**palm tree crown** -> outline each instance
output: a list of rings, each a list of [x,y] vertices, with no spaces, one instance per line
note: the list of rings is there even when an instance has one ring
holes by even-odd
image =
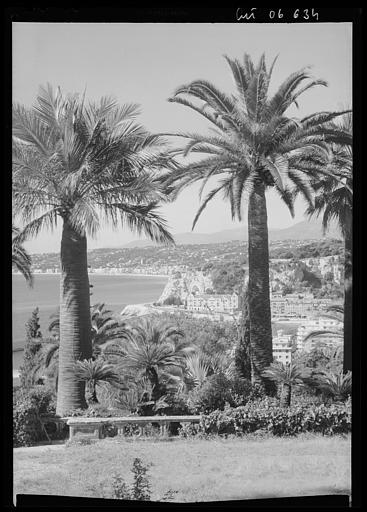
[[[309,203],[313,205],[313,190],[309,181],[312,176],[331,176],[331,172],[323,168],[329,154],[328,141],[350,142],[350,135],[330,125],[330,121],[345,112],[321,112],[299,119],[286,117],[285,113],[292,104],[298,105],[297,100],[307,90],[319,85],[326,86],[326,81],[313,79],[307,67],[291,74],[281,85],[272,97],[267,96],[275,60],[268,71],[263,54],[256,67],[249,56],[245,54],[243,62],[225,57],[232,71],[237,94],[228,95],[206,80],[197,80],[177,88],[170,101],[184,105],[198,112],[213,124],[212,135],[203,135],[194,133],[174,134],[188,139],[187,146],[180,152],[185,156],[192,152],[207,155],[202,160],[171,172],[164,178],[172,193],[176,193],[184,187],[198,180],[203,180],[201,194],[210,177],[226,174],[205,198],[194,220],[194,225],[210,200],[220,191],[231,204],[232,217],[241,220],[242,216],[241,208],[244,197],[250,195],[256,183],[261,182],[276,189],[293,214],[293,196],[291,192],[300,191]]]
[[[274,362],[269,368],[264,371],[264,374],[269,378],[280,384],[286,384],[293,385],[302,384],[304,379],[310,375],[310,371],[295,363],[283,364],[279,362]]]
[[[135,121],[139,111],[136,104],[127,104],[120,107],[113,98],[103,97],[99,103],[91,102],[86,105],[84,96],[72,95],[64,97],[58,87],[56,94],[51,86],[41,87],[35,107],[28,109],[18,104],[13,107],[13,173],[15,213],[20,215],[26,226],[25,231],[34,236],[44,227],[54,228],[58,218],[67,219],[78,233],[94,236],[100,226],[100,219],[111,221],[115,227],[119,220],[126,226],[139,233],[144,232],[151,238],[160,242],[172,242],[172,237],[166,230],[164,220],[157,214],[157,205],[162,196],[151,172],[169,162],[162,150],[163,138],[150,134]]]
[[[327,371],[321,372],[314,377],[313,381],[313,385],[318,388],[322,391],[327,395],[338,401],[342,401],[347,399],[351,395],[352,391],[352,372],[348,371],[345,375],[341,369],[339,372],[335,372]]]
[[[322,214],[322,223],[324,231],[326,231],[331,221],[336,218],[344,238],[351,227],[351,223],[353,196],[353,161],[351,139],[348,144],[333,144],[329,156],[328,167],[330,174],[323,177],[312,184],[317,194],[315,198],[314,205],[310,205],[307,210],[309,217]],[[352,137],[352,113],[348,113],[341,118],[339,123],[329,124],[334,130],[341,129]]]
[[[281,385],[282,389],[280,401],[282,406],[289,406],[291,402],[291,389],[293,386],[302,385],[305,381],[311,377],[311,370],[296,363],[292,363],[284,364],[280,362],[273,362],[268,368],[263,371],[263,376]]]
[[[95,360],[91,359],[89,360],[77,361],[75,364],[75,372],[77,377],[87,383],[91,397],[90,396],[90,401],[94,403],[98,403],[96,392],[96,387],[102,383],[108,383],[116,386],[121,389],[128,390],[123,385],[122,381],[114,366],[101,359],[97,359]]]
[[[106,344],[104,352],[107,357],[110,354],[119,354],[122,358],[121,363],[124,368],[132,373],[141,377],[147,377],[150,381],[155,392],[155,396],[157,395],[161,377],[166,374],[176,373],[175,369],[179,369],[184,367],[186,356],[194,349],[183,339],[183,333],[171,325],[162,323],[154,318],[141,318],[137,324],[130,326],[131,338],[119,343],[112,342]]]

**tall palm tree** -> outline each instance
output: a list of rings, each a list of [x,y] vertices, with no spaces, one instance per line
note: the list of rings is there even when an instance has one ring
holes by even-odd
[[[352,371],[352,278],[353,232],[352,220],[353,208],[353,160],[351,143],[333,144],[328,167],[339,180],[334,179],[332,174],[313,184],[317,194],[314,205],[309,206],[307,212],[310,216],[322,214],[322,223],[325,232],[333,219],[337,220],[344,240],[345,248],[344,279],[344,372]],[[348,113],[337,123],[330,125],[334,129],[341,129],[348,133],[352,136],[352,115]]]
[[[33,284],[33,276],[31,270],[32,261],[29,255],[22,245],[24,241],[24,237],[22,234],[20,229],[13,225],[12,228],[12,264],[24,277],[31,288]]]
[[[311,370],[303,367],[295,363],[290,363],[284,364],[280,362],[273,362],[268,368],[264,370],[264,375],[281,386],[280,405],[283,407],[289,407],[291,403],[291,392],[293,386],[302,385],[306,379],[310,378],[311,374]]]
[[[137,105],[129,104],[119,106],[113,98],[104,97],[98,102],[86,102],[84,96],[72,95],[64,96],[59,89],[55,92],[50,85],[40,88],[36,105],[29,109],[17,103],[13,109],[13,202],[15,215],[19,216],[25,226],[24,232],[28,235],[36,235],[44,228],[53,229],[60,220],[62,227],[61,252],[59,383],[57,401],[57,413],[62,415],[65,410],[86,407],[84,388],[84,383],[77,379],[73,370],[74,361],[91,358],[90,292],[87,268],[87,237],[96,235],[102,221],[111,221],[115,228],[120,223],[137,233],[143,233],[157,242],[169,243],[173,241],[162,218],[157,211],[158,203],[164,196],[154,178],[154,171],[169,161],[162,149],[163,138],[148,133],[135,119],[138,114]]]
[[[341,112],[322,112],[309,115],[301,119],[287,117],[286,112],[290,106],[297,105],[298,98],[306,91],[318,85],[327,86],[325,81],[312,79],[307,68],[291,74],[280,86],[272,97],[267,95],[275,60],[268,70],[263,54],[256,66],[246,53],[242,62],[225,57],[231,69],[236,87],[236,95],[228,95],[206,80],[196,80],[177,89],[170,100],[193,109],[214,125],[211,135],[192,133],[173,134],[188,140],[185,148],[176,151],[185,157],[191,153],[203,154],[202,159],[162,176],[162,180],[173,198],[185,187],[197,181],[202,180],[201,194],[207,182],[212,178],[218,179],[216,185],[205,197],[194,219],[193,228],[208,203],[220,192],[230,203],[232,217],[242,221],[242,206],[245,198],[248,204],[248,261],[249,265],[248,300],[250,322],[251,376],[254,383],[262,381],[262,370],[272,362],[272,341],[269,287],[269,262],[267,213],[265,193],[269,188],[274,188],[293,214],[293,189],[299,190],[310,204],[314,197],[309,178],[329,173],[324,167],[329,150],[328,141],[349,139],[347,135],[329,127],[327,123],[339,116]]]
[[[170,324],[165,324],[155,318],[149,318],[143,317],[136,324],[130,326],[131,338],[119,343],[111,342],[106,344],[104,352],[105,356],[114,355],[122,355],[121,362],[122,367],[138,378],[147,377],[151,384],[153,391],[152,397],[154,401],[159,398],[162,378],[169,376],[174,376],[176,368],[180,369],[184,367],[186,356],[194,349],[183,339],[184,333]]]

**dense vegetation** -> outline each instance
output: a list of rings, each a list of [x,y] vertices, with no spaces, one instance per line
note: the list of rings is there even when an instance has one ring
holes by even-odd
[[[286,410],[268,400],[253,402],[241,407],[233,408],[228,407],[224,410],[217,410],[207,415],[203,415],[199,425],[184,430],[183,434],[195,435],[199,434],[206,435],[242,435],[260,431],[276,436],[295,435],[307,432],[320,433],[324,435],[346,434],[351,432],[351,403],[328,405],[320,404],[296,405]]]
[[[144,415],[167,414],[204,414],[205,419],[199,430],[184,428],[181,435],[185,436],[197,432],[204,434],[213,433],[211,418],[221,418],[219,423],[228,426],[219,428],[220,433],[228,433],[233,427],[238,434],[265,428],[264,421],[269,432],[277,434],[315,431],[309,420],[310,410],[317,404],[328,404],[319,410],[324,433],[348,432],[350,427],[350,409],[335,409],[332,403],[343,402],[351,395],[351,377],[340,375],[342,364],[342,352],[317,348],[308,353],[299,353],[297,364],[300,369],[294,378],[288,379],[286,367],[277,374],[277,396],[264,409],[265,388],[251,383],[247,340],[238,341],[239,327],[233,322],[217,322],[204,318],[190,318],[183,314],[163,314],[144,318],[134,317],[118,322],[111,312],[98,305],[91,308],[91,318],[96,329],[94,335],[96,349],[92,359],[80,362],[75,370],[77,375],[86,382],[86,400],[89,405],[87,409],[68,410],[67,415],[108,417],[130,414]],[[54,414],[57,389],[57,366],[49,363],[57,354],[57,316],[53,315],[50,326],[55,331],[52,340],[42,337],[37,321],[36,310],[27,326],[33,326],[34,341],[37,351],[25,353],[25,363],[22,368],[22,383],[34,382],[31,386],[22,386],[14,392],[14,441],[16,445],[30,445],[42,439],[53,437],[58,433],[43,428],[39,417],[43,414]],[[246,427],[235,428],[232,418],[245,412],[250,407],[252,420],[247,420]],[[292,403],[282,400],[285,388],[292,389]],[[105,425],[105,435],[116,435],[116,428]],[[132,425],[129,434],[138,434],[138,429]],[[171,425],[171,434],[177,434],[177,426]],[[270,428],[270,418],[277,422]],[[281,412],[292,406],[289,413]]]

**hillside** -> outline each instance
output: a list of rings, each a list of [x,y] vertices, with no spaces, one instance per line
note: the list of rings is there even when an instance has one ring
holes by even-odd
[[[321,220],[314,220],[310,221],[303,221],[295,224],[287,228],[279,229],[269,229],[269,238],[272,241],[287,240],[320,240],[324,238],[335,238],[340,239],[340,234],[336,224],[332,225],[324,237],[322,231]],[[211,233],[196,233],[194,232],[182,233],[174,235],[176,243],[184,245],[201,244],[222,243],[236,240],[243,241],[247,241],[247,226],[244,225],[243,227]],[[140,240],[138,241],[133,241],[123,247],[147,247],[155,244],[148,240]]]

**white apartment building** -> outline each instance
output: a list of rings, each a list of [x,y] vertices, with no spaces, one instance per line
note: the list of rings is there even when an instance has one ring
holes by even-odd
[[[271,312],[273,318],[288,317],[300,318],[309,316],[323,310],[325,310],[330,303],[330,299],[315,299],[312,294],[301,296],[294,294],[287,295],[283,297],[278,294],[273,294],[271,298]]]
[[[333,334],[325,335],[318,339],[314,338],[304,342],[304,338],[313,331],[326,331],[330,330],[335,331],[341,331],[343,326],[342,322],[332,319],[324,317],[318,317],[320,318],[309,319],[299,326],[296,335],[296,346],[298,350],[310,351],[318,341],[322,340],[322,343],[329,346],[337,346],[343,343],[341,338]]]
[[[193,311],[215,311],[232,312],[238,309],[238,296],[235,292],[231,295],[217,294],[196,294],[190,293],[186,299],[186,306],[188,310]]]
[[[291,341],[292,339],[292,335],[286,335],[283,330],[277,330],[277,336],[273,338],[273,357],[274,361],[278,361],[284,364],[290,363],[292,359],[292,345]]]

